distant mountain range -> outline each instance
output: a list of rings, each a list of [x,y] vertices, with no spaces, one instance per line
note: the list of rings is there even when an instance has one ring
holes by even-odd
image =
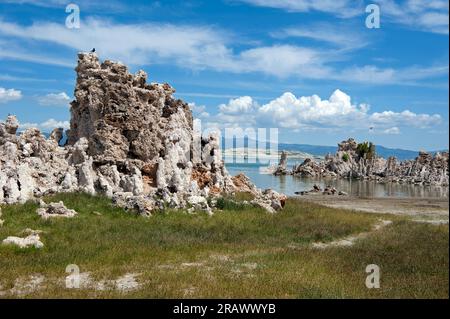
[[[324,156],[329,153],[334,154],[337,152],[337,146],[326,146],[306,144],[300,144],[278,143],[278,150],[281,151],[299,152],[306,153],[316,156]],[[399,160],[405,160],[414,159],[419,155],[419,151],[408,150],[396,148],[388,148],[380,145],[376,145],[376,153],[383,158],[387,158],[391,156],[395,156]],[[436,150],[434,151],[430,151],[429,153],[433,154],[437,152],[448,152],[448,150]],[[234,143],[230,140],[227,140],[227,147],[230,147]],[[238,144],[241,146],[247,146],[247,139],[244,139],[244,143]],[[225,145],[225,140],[222,136],[222,149]]]
[[[280,143],[278,146],[279,150],[302,152],[308,153],[310,154],[324,156],[329,153],[334,154],[337,150],[337,146],[323,146],[304,144],[292,144]],[[413,159],[417,157],[419,152],[410,150],[388,148],[380,145],[376,145],[376,153],[383,158],[387,158],[391,156],[395,156],[398,160],[404,160]],[[449,150],[441,150],[439,151],[435,151],[429,152],[433,154],[437,152],[447,151]]]
[[[319,156],[324,156],[329,153],[334,154],[337,150],[337,146],[325,146],[305,144],[295,144],[281,143],[277,145],[279,151],[285,150],[286,151],[307,153],[312,155]],[[415,159],[418,155],[418,151],[407,150],[394,148],[388,148],[380,145],[376,145],[376,153],[383,158],[387,158],[391,156],[395,156],[398,160],[404,160]],[[432,151],[429,153],[433,154],[437,152],[448,152],[448,150],[439,150],[437,151]],[[64,136],[61,144],[65,144],[66,137],[64,133]],[[43,133],[47,138],[50,136],[50,133]],[[223,149],[225,140],[222,137],[222,147]],[[228,146],[233,144],[232,143],[228,143]],[[246,141],[244,144],[247,145]]]

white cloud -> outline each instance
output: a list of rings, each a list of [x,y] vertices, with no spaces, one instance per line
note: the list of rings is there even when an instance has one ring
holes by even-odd
[[[314,50],[295,46],[285,45],[277,46],[265,47],[261,47],[247,50],[241,53],[237,61],[239,69],[251,72],[261,72],[277,76],[288,76],[294,72],[300,72],[303,70],[316,67],[321,63],[319,53]]]
[[[71,99],[65,92],[62,92],[58,93],[51,93],[44,96],[38,98],[38,103],[43,106],[53,106],[64,107],[68,107],[69,103]]]
[[[84,27],[75,31],[65,28],[63,24],[49,23],[35,23],[30,26],[24,26],[0,20],[0,34],[20,38],[51,42],[63,46],[79,50],[86,50],[96,47],[99,54],[114,60],[124,61],[129,64],[174,63],[180,66],[195,69],[211,69],[236,73],[260,72],[281,77],[299,73],[312,74],[316,77],[321,76],[322,60],[321,53],[313,49],[289,45],[277,45],[252,48],[236,53],[227,45],[231,40],[227,34],[209,27],[199,27],[186,25],[156,24],[136,24],[132,25],[116,24],[107,21],[88,18],[85,22]],[[21,59],[41,63],[48,63],[60,65],[67,65],[65,61],[54,61],[19,51],[0,50],[0,57]]]
[[[341,60],[347,49],[356,49],[360,43],[357,39],[342,43],[342,47],[337,50],[324,50],[285,44],[276,44],[268,46],[251,47],[237,52],[231,48],[235,42],[230,35],[211,27],[163,24],[119,24],[87,17],[84,27],[75,31],[67,28],[62,24],[42,22],[35,23],[30,26],[24,26],[0,20],[0,35],[42,42],[47,42],[77,50],[86,50],[96,47],[100,55],[129,64],[144,65],[155,63],[166,63],[196,70],[208,69],[234,73],[261,73],[281,78],[292,77],[307,79],[322,79],[376,84],[380,85],[391,84],[409,85],[414,84],[416,80],[441,76],[448,71],[448,65],[425,67],[418,66],[401,69],[384,69],[373,66],[355,66],[350,68],[338,69],[331,64]],[[0,42],[0,46],[7,48],[0,50],[0,58],[15,59],[64,66],[73,65],[59,58],[45,57],[25,52],[18,45],[14,46]],[[330,37],[331,30],[296,30],[301,35],[338,43],[346,41],[343,36]],[[287,30],[294,36],[295,30]],[[347,32],[334,32],[338,34]]]
[[[196,105],[196,103],[188,103],[189,106],[192,112],[196,113],[200,113],[204,111],[205,111],[206,107],[203,105]]]
[[[312,0],[240,0],[243,2],[256,6],[267,7],[281,9],[291,12],[300,12],[317,11],[329,13],[337,16],[348,17],[354,16],[362,13],[363,11],[357,9],[361,9],[361,1],[357,0],[326,0],[322,1]]]
[[[350,50],[361,48],[367,45],[369,43],[362,34],[354,30],[354,27],[331,24],[319,23],[319,24],[295,26],[286,28],[280,31],[272,32],[272,36],[276,38],[287,38],[296,37],[312,39],[318,41],[327,43],[339,48]]]
[[[406,85],[417,85],[420,80],[438,77],[448,74],[449,69],[449,65],[443,65],[427,67],[420,67],[416,66],[399,69],[389,68],[382,68],[372,65],[366,65],[361,67],[357,66],[343,69],[342,72],[330,75],[330,77],[336,80],[341,80],[351,82],[374,84],[383,85],[389,84]]]
[[[32,5],[40,7],[51,8],[61,8],[64,10],[69,3],[74,3],[81,7],[79,8],[90,9],[94,8],[97,9],[105,9],[117,11],[118,10],[125,10],[127,7],[115,0],[110,0],[106,1],[102,0],[79,0],[75,1],[63,0],[2,0],[3,2],[11,4],[26,5]]]
[[[444,34],[449,34],[449,7],[448,0],[406,0],[399,2],[392,0],[374,0],[374,2],[380,5],[381,12],[382,16],[385,16],[389,21],[403,25],[413,29],[430,32]]]
[[[69,129],[70,127],[70,122],[68,121],[59,121],[52,118],[40,123],[21,123],[19,127],[22,131],[23,130],[30,128],[38,128],[42,131],[46,132],[50,132],[54,129],[56,128],[60,128]]]
[[[22,81],[33,82],[54,82],[57,80],[51,79],[47,79],[37,78],[31,77],[17,76],[6,74],[0,74],[0,80],[5,81],[24,82]]]
[[[68,121],[58,121],[54,119],[50,119],[40,124],[40,127],[43,129],[49,129],[60,128],[69,129],[70,127],[70,122]]]
[[[427,128],[440,123],[442,119],[440,115],[436,114],[432,115],[426,114],[417,114],[408,110],[406,110],[401,112],[385,111],[378,113],[374,113],[370,116],[369,120],[374,124],[387,125],[404,125],[421,128]]]
[[[4,103],[21,99],[22,98],[22,94],[20,90],[10,89],[6,89],[2,87],[0,87],[0,103]]]
[[[17,4],[21,5],[26,4],[37,5],[35,6],[50,7],[60,6],[62,7],[68,3],[66,0],[3,0],[4,3]]]
[[[264,105],[260,105],[250,97],[246,96],[236,99],[230,100],[228,104],[219,106],[220,112],[215,116],[211,116],[210,120],[214,125],[224,127],[234,127],[238,126],[245,127],[253,126],[260,127],[276,127],[297,130],[321,130],[325,129],[344,130],[366,130],[372,127],[378,131],[387,134],[400,134],[400,127],[405,126],[419,128],[432,127],[442,122],[441,116],[437,114],[417,114],[407,110],[399,112],[388,111],[370,113],[368,104],[353,105],[350,96],[340,90],[336,90],[328,99],[323,99],[316,95],[297,97],[293,94],[288,92]]]
[[[234,99],[230,99],[227,104],[221,104],[218,106],[219,110],[219,114],[212,116],[211,114],[205,123],[204,123],[208,128],[215,129],[222,127],[238,127],[242,125],[248,126],[252,126],[256,125],[256,119],[255,115],[259,108],[258,103],[251,97],[247,96],[243,96]]]
[[[66,28],[64,24],[43,22],[35,23],[30,26],[21,26],[17,24],[0,21],[0,32],[6,35],[40,41],[46,41],[78,50],[89,50],[93,47],[97,48],[100,54],[107,56],[112,59],[119,60],[129,63],[142,64],[149,64],[155,61],[174,60],[181,64],[193,63],[194,66],[201,66],[211,61],[211,57],[216,58],[222,56],[226,59],[230,53],[224,45],[226,36],[208,27],[198,27],[185,25],[157,24],[116,24],[108,21],[86,18],[82,28],[75,30]]]
[[[392,135],[396,135],[400,134],[400,129],[397,127],[393,127],[391,128],[386,129],[382,132],[385,134]]]
[[[318,95],[298,97],[289,92],[261,107],[258,111],[259,118],[264,122],[272,122],[272,124],[278,123],[278,126],[286,128],[300,128],[306,125],[319,126],[319,125],[340,126],[345,126],[356,120],[360,120],[365,117],[368,110],[368,106],[364,104],[357,106],[352,104],[350,96],[340,90],[336,90],[328,100],[322,100]]]
[[[204,93],[194,92],[186,92],[188,93],[180,92],[176,92],[176,95],[180,96],[191,97],[200,97],[205,98],[203,97],[210,98],[235,98],[239,96],[227,94]]]
[[[194,103],[188,103],[189,106],[192,112],[194,117],[199,118],[206,118],[210,116],[211,115],[207,112],[206,111],[206,107],[203,105],[197,105]]]
[[[444,34],[448,34],[449,30],[449,7],[448,0],[374,0],[373,2],[380,5],[382,20],[382,25],[385,19],[390,22],[406,26],[409,28],[429,32]],[[341,18],[351,18],[356,16],[365,14],[365,5],[369,4],[359,0],[326,0],[322,1],[312,0],[239,0],[242,2],[257,6],[281,9],[290,12],[299,12],[318,11],[328,13]]]
[[[224,114],[237,115],[245,113],[250,113],[256,110],[258,106],[257,104],[251,97],[247,96],[243,96],[235,99],[231,99],[228,104],[223,104],[219,105],[219,108],[220,112]]]
[[[65,60],[55,57],[43,56],[36,54],[26,52],[22,52],[22,49],[13,50],[5,48],[8,46],[1,46],[0,55],[0,59],[17,60],[31,62],[41,64],[51,65],[64,67],[68,67],[73,68],[75,65],[75,63],[70,61]],[[1,32],[1,26],[0,29]]]

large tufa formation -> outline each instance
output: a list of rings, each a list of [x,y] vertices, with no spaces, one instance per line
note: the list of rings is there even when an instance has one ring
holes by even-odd
[[[219,149],[219,138],[215,135],[204,137],[193,130],[193,119],[191,111],[186,103],[173,97],[174,89],[168,84],[147,83],[147,75],[143,70],[131,75],[125,65],[108,61],[101,63],[95,53],[80,53],[77,68],[77,81],[75,91],[75,99],[71,104],[71,119],[67,145],[62,148],[58,145],[63,135],[62,129],[54,130],[48,140],[35,128],[29,129],[17,136],[18,121],[11,115],[0,127],[0,203],[22,202],[31,198],[58,192],[82,191],[92,194],[103,194],[111,198],[117,205],[138,210],[142,214],[149,215],[152,211],[166,207],[181,208],[193,206],[211,210],[205,198],[240,191],[226,170]],[[268,195],[254,188],[261,200],[279,201],[282,196]]]
[[[408,160],[399,162],[395,157],[390,157],[386,159],[374,155],[372,156],[362,155],[358,147],[358,143],[351,138],[338,144],[338,152],[334,155],[326,155],[324,162],[316,162],[311,159],[306,159],[302,164],[294,166],[292,170],[284,170],[287,174],[291,174],[304,177],[323,177],[350,178],[374,180],[380,182],[390,182],[407,183],[423,185],[449,186],[449,152],[437,153],[433,156],[425,152],[420,152],[418,157],[414,160]]]

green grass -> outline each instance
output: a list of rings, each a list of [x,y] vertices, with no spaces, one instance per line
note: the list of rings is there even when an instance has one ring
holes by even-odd
[[[181,211],[170,211],[145,218],[112,206],[109,199],[81,194],[61,194],[44,199],[48,202],[63,200],[66,206],[80,212],[75,218],[43,221],[35,212],[38,205],[32,202],[21,205],[3,206],[4,227],[0,227],[0,241],[9,236],[17,236],[26,228],[43,230],[41,237],[45,247],[39,250],[0,246],[0,290],[7,291],[13,287],[17,278],[25,278],[32,274],[42,274],[46,277],[45,287],[24,297],[90,298],[94,297],[105,298],[123,297],[136,298],[214,298],[403,298],[448,298],[449,272],[448,252],[449,244],[448,224],[439,226],[411,222],[405,218],[361,213],[329,208],[290,199],[282,212],[271,216],[260,209],[238,203],[246,197],[241,195],[236,201],[224,200],[219,203],[222,209],[211,216],[203,213],[191,214]],[[127,273],[139,273],[138,281],[143,285],[138,290],[124,294],[117,291],[98,291],[91,289],[68,289],[64,287],[65,269],[68,264],[77,264],[83,272],[90,272],[96,280],[117,278]],[[311,242],[330,241],[369,230],[379,218],[394,220],[394,224],[359,241],[352,247],[339,247],[322,250],[311,248]],[[381,269],[381,289],[367,289],[365,285],[365,266],[376,263]],[[7,294],[3,297],[17,297]]]

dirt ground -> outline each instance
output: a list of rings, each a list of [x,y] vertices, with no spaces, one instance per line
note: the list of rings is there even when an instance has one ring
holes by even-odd
[[[303,196],[296,196],[298,199],[317,203],[328,207],[355,210],[370,213],[383,213],[401,215],[407,215],[411,216],[418,221],[423,221],[448,223],[449,217],[449,202],[447,198],[363,198],[347,196],[312,195],[307,195]]]

